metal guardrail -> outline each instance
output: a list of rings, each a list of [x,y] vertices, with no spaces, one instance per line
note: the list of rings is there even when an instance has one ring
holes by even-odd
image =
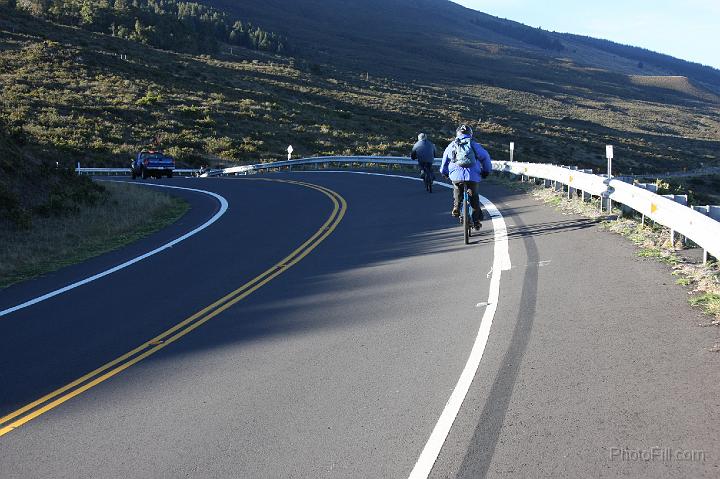
[[[707,261],[708,253],[716,258],[720,257],[720,222],[677,202],[675,198],[664,197],[652,191],[622,181],[551,165],[513,162],[494,162],[494,169],[554,181],[627,206],[655,222],[690,239],[704,250],[704,261]]]
[[[599,197],[609,204],[613,201],[629,207],[655,222],[688,238],[704,250],[704,261],[708,254],[720,259],[720,223],[706,213],[694,209],[677,202],[675,198],[667,198],[641,187],[630,184],[622,179],[610,178],[593,174],[587,170],[572,169],[568,167],[544,164],[502,161],[493,161],[493,170],[531,178],[541,179],[568,187],[568,194],[576,190],[581,192],[584,199],[586,194]],[[213,176],[233,174],[252,174],[262,170],[291,169],[297,166],[315,165],[318,169],[320,164],[357,165],[384,165],[390,167],[394,165],[415,166],[417,162],[406,157],[360,156],[351,157],[340,156],[328,156],[246,165],[209,171],[201,176]],[[98,174],[108,171],[117,171],[121,169],[105,169],[79,168],[78,173]],[[435,165],[439,167],[441,159],[435,159]],[[128,174],[129,169],[122,169],[123,173]],[[199,170],[188,170],[194,172]]]
[[[268,163],[263,163],[233,167],[221,170],[214,170],[209,173],[209,177],[220,174],[235,174],[248,173],[254,171],[274,169],[288,168],[292,169],[293,166],[328,164],[334,163],[343,164],[370,164],[391,166],[397,164],[413,166],[418,162],[405,157],[361,156],[345,157],[347,156],[328,156],[326,157],[318,157],[306,158]],[[438,167],[440,160],[436,159],[435,163]]]
[[[76,173],[88,175],[103,175],[126,176],[130,175],[130,168],[83,168],[75,168]],[[192,176],[200,171],[197,169],[175,169],[172,173],[182,176]]]

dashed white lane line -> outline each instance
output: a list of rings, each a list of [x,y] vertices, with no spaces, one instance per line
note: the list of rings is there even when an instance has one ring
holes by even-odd
[[[488,300],[480,304],[486,305],[477,336],[469,357],[458,381],[415,465],[409,476],[410,479],[424,479],[428,477],[455,420],[479,367],[487,342],[499,299],[501,272],[511,269],[507,228],[503,216],[492,202],[481,195],[480,200],[492,219],[494,234],[494,250],[493,265],[489,274],[490,284]],[[346,173],[393,177],[421,181],[420,178],[379,173],[342,171],[318,171],[313,173]],[[434,184],[449,188],[453,187],[449,184],[438,182]]]
[[[174,246],[179,243],[203,230],[218,220],[228,210],[228,203],[225,198],[215,193],[209,191],[191,188],[147,183],[145,186],[150,186],[190,191],[209,195],[217,199],[220,204],[220,209],[208,221],[182,236],[151,251],[107,270],[64,287],[27,301],[21,304],[0,311],[0,317],[2,317],[59,295],[119,271]],[[118,181],[124,183],[131,183],[129,182]]]

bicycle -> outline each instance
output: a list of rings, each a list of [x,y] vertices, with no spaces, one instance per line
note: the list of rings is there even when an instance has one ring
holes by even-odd
[[[434,179],[433,178],[432,165],[426,164],[421,164],[422,172],[422,176],[424,183],[425,188],[427,192],[432,193],[432,187]]]
[[[476,228],[473,218],[473,208],[470,201],[470,193],[467,184],[463,184],[463,195],[461,207],[461,212],[459,217],[459,221],[463,226],[465,244],[469,244],[469,241],[472,236],[472,232],[474,228],[478,230],[480,229],[479,224]],[[482,216],[482,209],[480,209],[480,219]]]

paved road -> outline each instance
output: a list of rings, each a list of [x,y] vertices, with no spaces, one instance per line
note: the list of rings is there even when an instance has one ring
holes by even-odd
[[[315,183],[338,193],[348,204],[342,217],[330,195],[298,184],[230,178],[165,180],[165,184],[205,188],[226,197],[231,207],[214,225],[172,248],[107,277],[47,301],[0,318],[0,418],[129,352],[184,320],[207,322],[160,349],[0,438],[1,477],[407,477],[421,453],[468,359],[488,299],[495,237],[489,223],[474,245],[463,246],[460,229],[449,219],[448,191],[427,195],[417,181],[343,173],[297,173],[266,176]],[[675,286],[665,266],[637,259],[631,247],[586,220],[557,213],[520,194],[488,184],[485,194],[499,207],[508,225],[512,270],[502,272],[499,303],[479,369],[431,473],[430,477],[719,477],[717,355],[707,351],[717,338],[717,330],[696,326],[704,320],[686,306],[684,289]],[[177,225],[124,249],[0,292],[0,310],[130,259],[194,228],[216,213],[218,202],[202,194],[181,191],[194,207]],[[635,453],[656,447],[695,452],[694,461],[634,459]],[[249,282],[280,262],[280,274],[224,310],[213,302],[234,293],[236,299],[250,290]],[[316,247],[296,263],[285,257],[314,236]]]

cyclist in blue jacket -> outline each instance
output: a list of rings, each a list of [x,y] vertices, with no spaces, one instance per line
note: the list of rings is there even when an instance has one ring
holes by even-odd
[[[418,140],[414,145],[411,152],[411,158],[418,162],[418,166],[421,171],[421,177],[429,176],[431,180],[434,180],[434,175],[432,169],[436,151],[436,147],[427,137],[426,133],[419,133]]]
[[[481,226],[480,220],[482,216],[478,193],[478,188],[482,178],[486,178],[492,170],[491,158],[488,152],[477,142],[472,138],[473,132],[469,125],[461,124],[456,131],[456,137],[447,147],[444,152],[440,172],[451,180],[453,184],[453,207],[451,213],[454,217],[459,217],[462,200],[465,188],[467,187],[473,212],[472,216],[473,226],[478,230]]]

